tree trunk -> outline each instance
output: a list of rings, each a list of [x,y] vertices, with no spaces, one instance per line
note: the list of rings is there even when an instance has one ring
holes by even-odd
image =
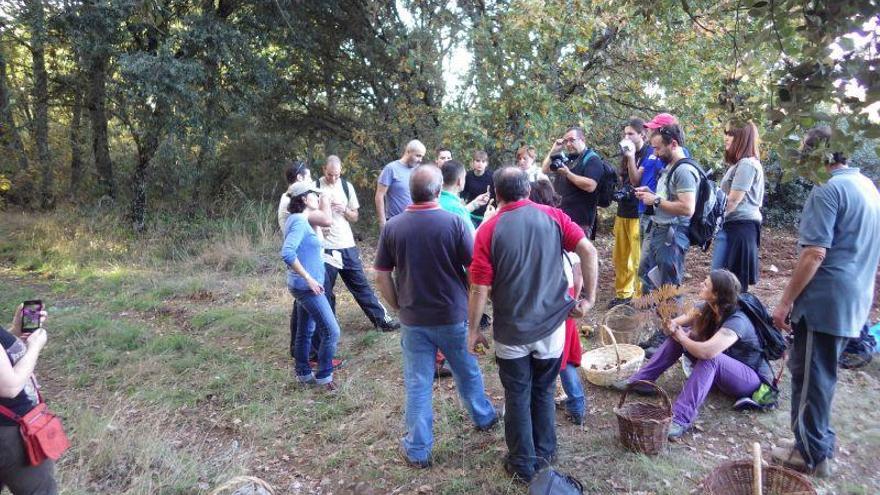
[[[14,120],[11,105],[11,99],[9,93],[9,89],[6,83],[6,65],[2,50],[0,50],[0,145],[12,151],[9,157],[17,159],[19,170],[24,171],[28,169],[28,161],[21,138]]]
[[[113,165],[109,154],[108,133],[108,125],[105,106],[106,94],[106,76],[108,59],[106,54],[93,54],[89,57],[88,78],[88,105],[92,136],[92,146],[95,163],[98,174],[98,180],[100,193],[114,199],[116,198],[116,185],[113,172]]]
[[[28,5],[31,21],[31,48],[33,67],[34,86],[33,90],[34,110],[34,137],[41,174],[40,199],[41,208],[50,208],[53,204],[53,186],[54,172],[50,159],[48,140],[48,78],[45,62],[45,51],[46,33],[44,5],[42,0],[29,0]]]
[[[68,194],[71,199],[75,199],[79,194],[80,186],[81,188],[83,163],[81,142],[82,132],[81,126],[82,108],[82,94],[78,91],[74,91],[73,99],[70,134],[71,159],[70,166],[70,178]]]

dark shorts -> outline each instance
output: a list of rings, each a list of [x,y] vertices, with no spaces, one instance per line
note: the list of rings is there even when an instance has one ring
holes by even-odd
[[[55,466],[53,461],[47,460],[37,466],[30,466],[25,453],[20,431],[18,426],[0,426],[0,491],[4,485],[15,495],[53,495],[59,493],[54,477],[54,470]]]

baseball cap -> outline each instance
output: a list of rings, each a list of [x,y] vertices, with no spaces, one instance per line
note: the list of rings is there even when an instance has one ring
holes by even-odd
[[[290,186],[287,192],[288,196],[292,198],[300,196],[309,192],[321,193],[320,189],[316,188],[312,182],[308,181],[302,181],[294,183]]]
[[[678,119],[674,115],[667,113],[662,113],[655,115],[650,122],[645,123],[645,127],[651,129],[657,129],[665,126],[678,124]]]

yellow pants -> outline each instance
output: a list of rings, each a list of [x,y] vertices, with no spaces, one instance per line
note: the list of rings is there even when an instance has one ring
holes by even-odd
[[[613,231],[614,235],[613,262],[615,270],[615,289],[616,297],[622,299],[631,298],[636,294],[640,293],[640,281],[638,277],[638,269],[640,262],[641,252],[639,228],[639,218],[624,218],[617,216],[614,223]]]

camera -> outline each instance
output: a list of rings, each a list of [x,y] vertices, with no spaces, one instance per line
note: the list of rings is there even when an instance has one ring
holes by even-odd
[[[557,155],[551,157],[551,163],[550,161],[549,169],[554,172],[558,171],[562,167],[566,166],[571,160],[566,156],[561,154]]]
[[[628,139],[624,139],[619,142],[620,151],[622,154],[626,154],[630,152],[635,152],[635,146],[633,142]]]
[[[635,194],[635,190],[633,186],[629,185],[625,185],[613,193],[612,199],[617,202],[628,201],[632,201],[636,198]]]

